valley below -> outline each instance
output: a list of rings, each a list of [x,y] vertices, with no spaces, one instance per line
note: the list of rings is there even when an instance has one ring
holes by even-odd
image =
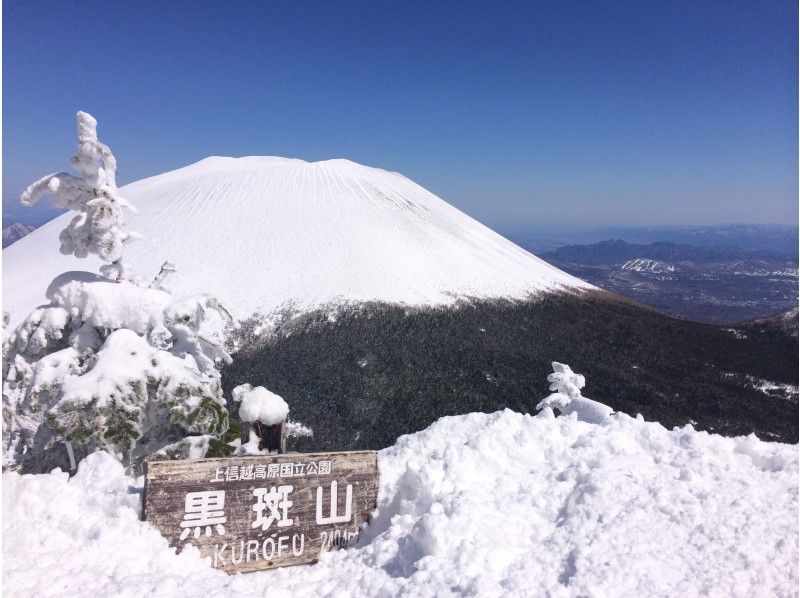
[[[786,311],[797,306],[798,264],[796,253],[723,247],[697,246],[666,242],[639,244],[616,240],[608,240],[593,244],[565,246],[539,254],[542,259],[583,280],[686,319],[715,324],[729,325]]]
[[[389,447],[401,435],[421,430],[442,416],[507,409],[534,414],[536,404],[548,394],[546,378],[554,359],[568,364],[586,377],[585,395],[632,416],[639,415],[668,427],[690,424],[701,430],[727,435],[756,434],[760,439],[795,443],[798,439],[797,408],[798,351],[796,340],[778,331],[731,329],[679,319],[612,294],[596,291],[583,293],[552,293],[526,301],[465,301],[454,307],[412,309],[379,303],[303,314],[278,323],[267,338],[252,334],[261,325],[257,319],[245,324],[238,354],[222,375],[226,393],[245,381],[272,389],[288,400],[293,418],[314,428],[314,438],[297,440],[296,450],[350,450]]]

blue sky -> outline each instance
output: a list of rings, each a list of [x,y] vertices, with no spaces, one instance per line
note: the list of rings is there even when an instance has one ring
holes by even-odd
[[[313,160],[340,157],[401,172],[482,221],[505,231],[549,227],[757,222],[794,223],[797,219],[797,8],[796,2],[446,2],[21,2],[3,2],[3,200],[15,202],[21,188],[45,172],[66,168],[74,146],[74,113],[80,107],[99,118],[101,137],[118,155],[120,184],[166,171],[212,155],[281,155]]]

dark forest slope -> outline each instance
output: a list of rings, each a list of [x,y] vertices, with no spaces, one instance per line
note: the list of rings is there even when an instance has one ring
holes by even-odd
[[[315,438],[296,447],[301,450],[335,450],[379,448],[392,444],[399,435],[422,429],[441,416],[477,411],[490,412],[507,407],[520,412],[534,412],[535,405],[548,393],[546,378],[553,360],[565,362],[587,377],[584,395],[602,401],[617,410],[672,426],[695,422],[698,428],[730,435],[754,432],[764,439],[798,442],[797,397],[770,396],[754,387],[757,380],[797,385],[797,342],[766,332],[746,336],[715,326],[684,321],[601,293],[591,296],[552,295],[526,303],[475,303],[453,308],[410,310],[395,306],[373,305],[341,310],[334,319],[319,311],[284,324],[270,339],[258,341],[244,333],[243,347],[222,375],[227,396],[234,385],[246,382],[265,386],[287,398],[293,418],[314,427]]]

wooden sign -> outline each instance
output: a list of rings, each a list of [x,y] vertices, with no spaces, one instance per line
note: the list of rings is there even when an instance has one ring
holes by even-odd
[[[376,507],[378,478],[377,451],[305,454],[289,454],[216,459],[153,461],[146,463],[143,518],[155,526],[172,545],[180,549],[189,544],[199,547],[201,555],[211,557],[211,565],[231,573],[314,562],[321,550],[353,544],[362,526]]]

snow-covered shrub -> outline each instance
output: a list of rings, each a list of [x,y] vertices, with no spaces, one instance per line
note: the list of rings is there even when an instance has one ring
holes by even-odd
[[[53,279],[45,293],[48,303],[37,308],[13,331],[4,330],[3,355],[3,464],[27,471],[45,471],[57,467],[74,469],[76,458],[98,450],[108,451],[135,470],[145,457],[180,458],[205,456],[212,439],[221,437],[228,428],[228,415],[221,389],[219,363],[232,361],[224,346],[229,332],[236,325],[228,311],[212,296],[201,294],[177,300],[163,286],[164,278],[176,269],[167,261],[149,288],[130,280],[122,259],[124,245],[138,235],[121,230],[123,211],[134,209],[117,191],[115,180],[116,160],[108,147],[97,140],[95,118],[78,111],[78,153],[71,161],[82,177],[61,173],[45,176],[24,191],[21,203],[32,206],[44,193],[52,193],[55,204],[80,212],[61,234],[62,253],[83,257],[94,253],[107,263],[100,269],[105,277],[85,272],[66,272]]]
[[[77,116],[78,152],[70,161],[81,176],[77,177],[65,172],[52,173],[41,178],[28,187],[21,196],[21,203],[32,207],[44,194],[51,194],[55,205],[79,212],[60,235],[61,253],[82,258],[94,253],[107,264],[100,269],[107,277],[119,280],[127,277],[123,257],[124,245],[140,237],[137,233],[122,230],[124,211],[136,211],[133,205],[118,194],[115,178],[116,160],[110,149],[97,138],[97,120],[88,113],[78,111]]]
[[[285,424],[285,433],[288,439],[289,438],[313,437],[313,430],[303,423],[291,421],[287,421]]]
[[[48,290],[49,305],[39,307],[11,334],[5,345],[5,399],[17,418],[24,418],[22,423],[7,430],[7,456],[27,469],[48,469],[64,458],[59,440],[81,445],[83,453],[101,449],[117,454],[126,463],[136,466],[151,453],[197,455],[199,449],[196,440],[185,441],[186,436],[218,436],[226,431],[229,422],[216,362],[230,359],[223,347],[224,325],[231,324],[226,312],[215,300],[203,295],[176,301],[166,291],[138,287],[128,282],[115,283],[98,276],[80,272],[61,275]],[[215,310],[217,315],[216,330],[208,325]],[[167,446],[183,442],[185,448]]]
[[[570,366],[557,362],[552,362],[553,373],[549,374],[547,378],[550,383],[549,389],[553,392],[536,406],[537,410],[548,410],[552,413],[552,409],[558,409],[561,414],[568,416],[574,414],[579,420],[594,423],[598,423],[609,416],[613,411],[610,407],[582,396],[581,389],[586,385],[584,376],[573,372]]]

